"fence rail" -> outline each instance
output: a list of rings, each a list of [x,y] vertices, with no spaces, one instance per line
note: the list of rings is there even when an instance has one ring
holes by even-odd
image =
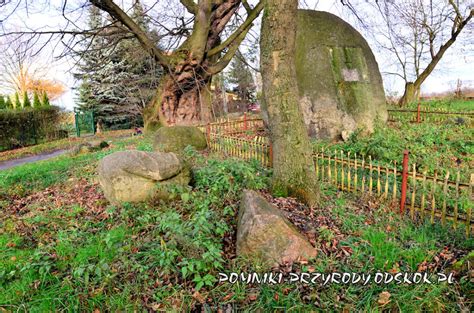
[[[202,131],[208,133],[229,134],[227,135],[242,133],[250,131],[258,131],[264,129],[264,123],[262,119],[258,118],[249,118],[245,113],[242,118],[237,120],[221,119],[215,122],[203,125],[199,125],[198,128]]]
[[[343,191],[352,192],[360,192],[378,196],[384,199],[398,202],[403,214],[405,206],[411,218],[420,217],[429,217],[432,224],[437,217],[441,220],[441,224],[445,225],[447,220],[451,220],[455,229],[464,225],[467,235],[473,232],[472,209],[473,204],[474,172],[470,178],[470,182],[461,182],[459,170],[453,172],[455,180],[449,180],[452,174],[449,170],[439,176],[437,172],[433,176],[428,176],[425,170],[421,175],[417,172],[415,163],[411,167],[411,171],[399,171],[395,163],[392,168],[375,164],[372,159],[358,159],[355,154],[352,158],[350,154],[338,153],[331,154],[320,152],[314,155],[316,173],[319,180],[327,182],[336,186]]]
[[[454,121],[461,124],[470,124],[474,118],[474,112],[453,112],[446,109],[438,108],[440,109],[430,108],[422,108],[420,104],[418,104],[417,109],[388,109],[388,121],[404,121],[420,123],[423,122],[443,122],[449,119],[456,118]]]
[[[461,181],[460,171],[435,171],[433,176],[429,176],[426,171],[418,172],[415,163],[408,167],[408,154],[402,170],[397,167],[397,161],[391,166],[377,164],[369,155],[368,160],[340,151],[329,152],[320,151],[313,154],[314,163],[317,179],[335,186],[345,192],[358,192],[379,197],[388,200],[399,203],[401,212],[405,214],[405,207],[411,219],[428,217],[431,223],[439,220],[443,226],[449,220],[454,228],[464,228],[467,236],[474,232],[474,224],[472,217],[474,179],[474,173],[470,174],[470,182]],[[273,155],[272,147],[268,137],[262,136],[256,136],[252,139],[243,138],[235,135],[250,130],[257,130],[264,126],[260,119],[251,119],[255,124],[248,124],[249,120],[217,122],[200,127],[206,134],[208,145],[212,151],[247,160],[255,160],[264,166],[271,167]]]

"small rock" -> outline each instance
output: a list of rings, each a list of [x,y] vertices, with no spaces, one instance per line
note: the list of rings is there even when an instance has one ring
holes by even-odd
[[[277,207],[269,203],[261,196],[257,192],[247,190],[243,192],[239,213],[237,233],[237,254],[242,255],[255,257],[270,265],[292,262],[302,259],[307,259],[314,258],[317,253],[316,249],[301,235],[295,227],[282,213]]]
[[[83,143],[81,143],[77,145],[71,150],[70,154],[74,156],[76,155],[98,151],[99,151],[109,146],[109,144],[105,141],[96,140],[94,141]]]

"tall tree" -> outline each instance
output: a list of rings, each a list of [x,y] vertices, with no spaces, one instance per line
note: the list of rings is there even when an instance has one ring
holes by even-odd
[[[47,93],[45,92],[43,93],[42,102],[41,100],[42,104],[43,107],[47,107],[51,106],[49,98]]]
[[[12,102],[10,97],[8,95],[6,98],[5,105],[6,109],[10,109],[10,110],[14,108],[14,106]]]
[[[156,44],[139,26],[136,22],[111,0],[89,0],[97,7],[107,12],[115,19],[127,27],[138,39],[146,51],[148,51],[163,68],[165,72],[161,80],[154,103],[150,106],[145,117],[147,125],[160,123],[165,125],[174,124],[187,124],[202,120],[209,120],[211,116],[211,101],[209,84],[212,76],[220,72],[228,65],[251,26],[263,7],[263,3],[259,2],[253,9],[246,1],[236,0],[219,1],[215,0],[200,0],[196,2],[188,0],[179,1],[193,17],[192,30],[181,43],[178,48],[172,51],[163,51]],[[221,35],[242,4],[248,16],[225,40],[221,40]]]
[[[147,124],[190,124],[211,118],[210,105],[211,100],[209,84],[212,76],[222,71],[229,63],[263,7],[263,0],[258,1],[254,6],[247,0],[172,0],[164,2],[155,0],[153,6],[162,5],[166,12],[160,17],[174,21],[174,26],[169,27],[159,20],[155,23],[166,33],[161,34],[158,43],[135,22],[125,4],[110,0],[88,0],[92,5],[109,14],[112,23],[118,27],[117,31],[126,32],[132,35],[139,41],[143,49],[165,70],[156,93],[155,100],[146,111]],[[22,37],[26,35],[35,36],[43,35],[51,37],[55,35],[70,47],[78,42],[74,39],[81,34],[95,34],[100,36],[101,29],[68,29],[58,30],[8,31],[6,35]],[[63,0],[63,16],[71,12],[75,13],[87,6],[84,2],[75,3]],[[34,5],[29,1],[20,0],[8,3],[4,6],[13,10]],[[0,14],[0,18],[8,19],[11,14]],[[181,13],[172,17],[173,12]],[[73,22],[68,25],[79,25]],[[22,2],[23,6],[17,5]]]
[[[22,108],[22,105],[20,100],[19,93],[17,92],[15,92],[14,96],[14,100],[13,104],[15,109],[18,110]]]
[[[7,108],[4,96],[2,95],[0,95],[0,110],[4,109],[8,109]]]
[[[359,7],[359,13],[366,11],[368,17],[362,18],[362,22],[367,30],[374,35],[375,41],[380,49],[391,54],[398,69],[387,73],[402,78],[405,84],[404,94],[399,101],[399,105],[403,106],[415,100],[419,94],[422,85],[431,74],[449,49],[468,28],[474,14],[473,2],[468,1],[446,0],[408,0],[386,1],[361,1],[354,2],[352,6]],[[372,18],[377,14],[380,18]]]
[[[31,101],[30,101],[28,93],[25,91],[24,90],[23,97],[23,108],[31,108]]]
[[[311,206],[315,206],[319,200],[319,188],[314,169],[311,146],[299,104],[298,91],[296,80],[295,53],[297,0],[267,0],[263,17],[261,35],[261,53],[260,57],[265,105],[269,118],[269,125],[273,150],[273,175],[272,188],[274,193],[284,196],[292,195],[302,200]]]
[[[33,107],[36,108],[42,107],[41,106],[41,102],[39,98],[38,92],[36,91],[34,91],[33,98]]]
[[[109,126],[126,123],[132,119],[136,120],[140,117],[145,106],[152,100],[155,95],[162,69],[148,53],[143,50],[135,38],[123,38],[123,34],[116,31],[118,26],[103,27],[100,9],[91,6],[89,13],[89,28],[103,28],[101,32],[110,34],[106,37],[92,36],[85,36],[82,50],[76,52],[82,59],[74,76],[81,81],[78,94],[79,108],[94,111],[96,117],[100,119]],[[136,1],[132,11],[132,17],[142,29],[148,33],[148,22],[143,15],[143,8],[140,2]],[[118,45],[113,43],[119,41]]]
[[[247,65],[243,60],[243,55],[236,55],[230,65],[229,78],[229,82],[236,85],[237,95],[238,93],[239,98],[246,102],[250,102],[254,100],[256,88],[251,71]]]

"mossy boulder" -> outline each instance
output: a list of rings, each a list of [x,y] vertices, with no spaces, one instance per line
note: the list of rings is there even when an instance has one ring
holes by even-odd
[[[173,153],[148,152],[132,150],[116,152],[105,157],[99,162],[98,171],[99,182],[104,192],[105,197],[112,203],[119,204],[122,202],[140,202],[152,199],[162,199],[169,200],[170,195],[164,187],[173,184],[187,186],[191,179],[190,171],[187,165],[183,162],[179,156]]]
[[[382,79],[376,60],[368,44],[361,34],[350,25],[335,15],[325,12],[309,10],[299,10],[298,15],[296,47],[296,67],[300,104],[302,108],[309,135],[314,138],[323,139],[347,139],[350,134],[358,128],[369,132],[373,131],[374,123],[377,118],[385,122],[388,118]]]
[[[185,148],[189,145],[193,147],[197,150],[204,150],[207,146],[207,142],[204,133],[200,131],[197,127],[189,126],[172,126],[170,127],[162,127],[156,132],[153,145],[153,149],[156,151],[165,152],[172,152],[176,153],[181,154]]]

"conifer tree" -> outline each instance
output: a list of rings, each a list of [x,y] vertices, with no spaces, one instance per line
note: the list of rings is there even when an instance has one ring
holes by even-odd
[[[0,110],[6,109],[6,105],[4,96],[2,95],[0,95]]]
[[[37,91],[34,91],[33,100],[33,106],[34,108],[38,108],[42,106],[41,101],[40,102],[39,96]]]
[[[241,55],[236,55],[231,63],[231,66],[229,74],[229,82],[236,85],[236,89],[237,93],[241,100],[248,102],[253,101],[255,97],[256,87],[253,79],[252,74],[249,68],[242,59],[244,57]]]
[[[46,92],[43,93],[42,102],[42,106],[44,107],[48,107],[50,106],[50,102],[48,96]]]
[[[23,108],[31,108],[31,102],[29,98],[28,93],[25,91],[23,95]]]
[[[14,106],[12,102],[10,97],[8,96],[7,95],[5,103],[6,109],[10,109],[10,110],[14,108]]]
[[[84,41],[90,48],[85,51],[76,51],[82,60],[78,67],[78,72],[73,75],[82,82],[77,91],[78,108],[85,111],[93,111],[96,118],[104,121],[107,126],[124,124],[141,116],[143,108],[153,99],[161,76],[162,70],[150,56],[147,52],[143,50],[136,39],[122,39],[119,34],[103,36],[86,37]],[[133,7],[131,16],[145,32],[149,32],[148,22],[144,17],[144,10],[140,2],[136,1]],[[89,14],[89,28],[94,29],[103,27],[102,16],[97,8],[91,7]],[[105,28],[103,33],[113,32],[113,29]]]
[[[22,106],[18,92],[15,92],[14,99],[14,107],[16,110],[20,110],[22,107]]]

